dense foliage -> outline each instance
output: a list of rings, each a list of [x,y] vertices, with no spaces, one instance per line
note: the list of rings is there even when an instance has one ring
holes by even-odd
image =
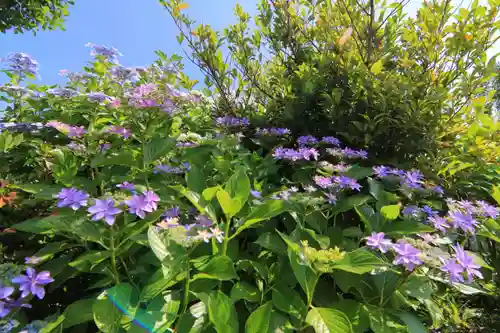
[[[417,28],[404,25],[400,5],[389,5],[390,18],[370,21],[377,31],[366,30],[365,17],[353,13],[372,10],[357,3],[339,9],[327,1],[304,1],[296,8],[287,1],[262,2],[253,38],[242,37],[248,19],[239,6],[236,10],[240,20],[221,40],[206,25],[193,30],[183,11],[188,5],[176,2],[164,3],[181,28],[194,51],[187,54],[206,71],[208,89],[193,91],[196,82],[184,74],[180,56],[158,52],[159,60],[147,67],[125,67],[119,64],[120,53],[116,49],[88,43],[93,58],[81,72],[60,71],[68,80],[64,87],[28,84],[38,74],[38,62],[22,52],[7,55],[3,71],[11,80],[0,88],[0,99],[6,104],[0,129],[0,332],[259,332],[376,333],[475,330],[469,319],[482,315],[480,325],[494,331],[495,317],[473,308],[498,303],[500,225],[497,126],[489,108],[482,80],[490,77],[490,66],[481,61],[463,62],[485,51],[486,45],[465,46],[456,35],[468,30],[468,18],[479,25],[469,28],[483,38],[498,25],[483,18],[496,10],[475,4],[466,14],[454,15],[449,3],[427,4],[419,13]],[[456,66],[428,81],[424,53],[416,41],[440,41],[438,31],[451,33],[441,51],[427,50],[437,65],[455,49]],[[260,40],[268,41],[265,63],[243,45]],[[314,33],[310,43],[300,38],[304,14],[314,11],[314,23],[305,25],[304,38]],[[380,30],[395,44],[387,49],[377,45]],[[438,14],[428,8],[442,8],[442,28],[431,28]],[[222,51],[231,53],[236,70],[228,68]],[[398,57],[406,58],[412,65],[399,67]],[[325,88],[336,106],[326,106]],[[387,112],[373,128],[375,114]],[[454,96],[464,105],[453,105]],[[462,82],[478,84],[474,89]],[[220,43],[229,42],[227,51]]]
[[[64,17],[68,15],[68,7],[75,2],[72,0],[25,0],[21,1],[17,0],[0,0],[0,32],[4,33],[11,30],[18,34],[27,31],[50,30],[59,28],[63,28]]]

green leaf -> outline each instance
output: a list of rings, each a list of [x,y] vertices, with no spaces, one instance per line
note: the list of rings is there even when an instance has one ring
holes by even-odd
[[[369,189],[370,193],[374,198],[378,200],[380,199],[380,195],[384,188],[382,183],[371,178],[368,178]]]
[[[187,275],[186,271],[182,272],[182,265],[179,263],[174,263],[163,267],[155,272],[147,282],[141,291],[140,298],[141,301],[147,301],[155,297],[170,287],[183,280]]]
[[[286,245],[280,237],[280,236],[273,232],[268,232],[260,235],[258,239],[254,242],[264,248],[269,250],[279,255],[287,255],[287,249]]]
[[[288,288],[280,287],[279,284],[273,288],[272,293],[272,301],[275,307],[284,312],[300,319],[304,318],[307,312],[307,308],[306,305],[300,296],[295,290]]]
[[[91,269],[111,256],[111,251],[88,251],[73,261],[69,263],[69,266],[73,267],[78,270],[83,272],[87,272],[91,270]]]
[[[404,220],[402,221],[395,221],[389,224],[389,223],[384,226],[382,231],[389,235],[402,235],[415,234],[432,232],[435,230],[431,226],[427,225],[417,222],[413,221]]]
[[[398,313],[398,317],[406,324],[408,332],[411,333],[427,333],[428,331],[420,320],[419,318],[412,314],[407,312],[401,312],[403,313]]]
[[[256,309],[255,311],[251,313],[246,322],[245,327],[245,333],[264,333],[271,332],[271,319],[273,306],[271,302],[268,302]]]
[[[93,304],[97,301],[94,299],[82,299],[84,300],[79,300],[69,305],[64,312],[65,319],[63,325],[64,329],[89,321],[93,321]]]
[[[374,269],[380,268],[387,265],[387,263],[372,253],[363,249],[358,249],[351,252],[346,253],[344,258],[333,265],[332,266],[334,269],[341,270],[357,274],[363,274],[371,271]]]
[[[220,186],[213,186],[215,187],[210,187],[203,190],[202,195],[203,199],[208,202],[211,201],[216,194],[221,188]]]
[[[383,206],[380,211],[383,217],[388,220],[390,221],[394,220],[399,216],[400,212],[400,205],[386,205],[388,206]]]
[[[364,204],[374,199],[370,196],[366,195],[354,195],[338,201],[338,202],[334,207],[334,213],[337,214],[341,213],[346,212],[352,209],[356,206],[359,206]]]
[[[372,168],[362,167],[358,166],[354,166],[350,168],[345,172],[342,174],[348,177],[353,178],[357,180],[363,179],[373,174]]]
[[[347,316],[342,312],[338,310],[326,308],[312,308],[307,315],[306,322],[313,327],[316,333],[352,333],[352,326]]]
[[[379,60],[371,66],[370,70],[373,74],[377,75],[378,74],[382,71],[383,67],[383,61],[381,60]]]
[[[230,296],[234,303],[242,299],[244,299],[250,302],[256,303],[261,301],[261,292],[254,286],[244,281],[240,281],[235,284],[231,290]]]
[[[246,202],[250,193],[250,181],[243,168],[239,168],[236,173],[231,176],[226,185],[225,189],[231,198],[240,201],[243,206]]]
[[[128,166],[135,166],[137,163],[135,154],[129,151],[122,151],[124,152],[114,153],[112,155],[106,154],[101,154],[92,159],[90,164],[93,168],[101,166],[115,165]]]
[[[228,219],[232,218],[235,215],[240,211],[243,206],[242,202],[237,199],[235,199],[231,198],[229,194],[224,190],[220,189],[217,193],[216,195],[219,203],[221,207]]]
[[[157,333],[171,332],[170,327],[176,319],[181,304],[179,294],[179,292],[171,292],[162,297],[157,297],[149,302],[146,309],[139,308],[136,312],[132,325],[127,332],[130,333],[140,333],[144,332],[144,327],[148,328],[148,330]],[[134,323],[136,322],[140,323],[140,326]]]
[[[35,198],[39,199],[52,200],[54,199],[55,195],[57,195],[63,187],[62,186],[45,184],[11,184],[9,187],[19,189],[28,193],[33,194]]]
[[[144,155],[144,162],[147,166],[159,158],[164,156],[175,146],[176,140],[169,138],[156,138],[151,141],[145,145],[143,153]]]
[[[258,223],[262,221],[268,220],[286,211],[287,208],[284,202],[280,200],[269,200],[260,205],[253,209],[250,213],[245,219],[243,223],[237,230],[233,235],[232,238],[240,233],[245,229],[253,227]]]
[[[232,300],[221,291],[215,291],[209,295],[207,305],[209,317],[210,322],[214,325],[215,328],[218,333],[238,333],[238,317],[234,306]]]
[[[491,195],[500,206],[500,186],[494,185],[492,189],[492,191]]]
[[[237,275],[235,270],[233,261],[227,256],[217,256],[212,258],[208,263],[199,268],[200,273],[196,274],[193,278],[193,280],[204,278],[220,280],[222,281],[231,280],[237,278]]]
[[[189,171],[186,175],[186,179],[187,187],[191,190],[198,193],[202,193],[203,191],[206,187],[206,180],[205,182],[206,177],[204,176],[203,171],[201,168],[194,164],[192,164]]]
[[[371,207],[367,205],[363,205],[361,206],[357,206],[356,205],[355,210],[362,221],[365,225],[366,229],[368,233],[372,233],[373,231],[377,231],[380,229],[381,225],[380,216],[376,214],[372,207]]]
[[[104,299],[96,300],[93,305],[93,313],[94,321],[99,330],[106,333],[118,333],[120,329],[120,322],[122,315],[121,311],[117,308],[114,305],[108,298]]]
[[[377,307],[369,305],[364,305],[363,308],[368,314],[370,322],[370,326],[372,330],[376,333],[401,333],[406,332],[405,327],[393,321],[392,318],[381,309]]]
[[[199,302],[192,305],[189,309],[189,311],[182,314],[178,321],[176,325],[176,332],[196,333],[200,333],[206,325],[206,312],[207,314],[206,306],[203,302]]]
[[[153,226],[148,229],[148,241],[151,248],[153,252],[160,261],[162,261],[168,256],[168,252],[167,247],[165,243],[162,239],[160,235]]]

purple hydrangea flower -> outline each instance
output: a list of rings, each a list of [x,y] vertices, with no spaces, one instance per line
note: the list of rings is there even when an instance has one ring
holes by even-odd
[[[71,98],[76,96],[79,94],[78,91],[72,89],[66,88],[53,88],[47,90],[47,93],[63,98]]]
[[[386,177],[390,175],[390,168],[382,165],[380,166],[374,166],[373,169],[373,173],[377,176],[375,177],[381,178]]]
[[[165,209],[164,213],[161,215],[168,218],[172,218],[179,217],[180,213],[180,208],[176,206],[166,210]]]
[[[0,300],[6,300],[10,297],[9,296],[13,294],[15,290],[15,288],[10,286],[4,286],[0,284]]]
[[[95,204],[87,209],[89,213],[92,214],[92,220],[97,221],[102,219],[109,225],[113,225],[115,221],[115,215],[116,215],[122,212],[120,209],[116,208],[112,198],[102,199],[103,200],[96,199]]]
[[[132,183],[130,183],[126,181],[120,184],[116,185],[119,188],[123,190],[135,191],[135,185]]]
[[[410,188],[418,189],[421,188],[422,180],[423,182],[423,177],[422,173],[418,170],[410,170],[412,171],[407,171],[404,175],[402,181],[404,184]]]
[[[181,226],[179,223],[179,219],[175,217],[171,218],[167,218],[159,223],[157,223],[157,227],[161,229],[166,229],[175,228]]]
[[[347,147],[343,149],[337,148],[327,148],[326,151],[333,156],[349,158],[353,158],[351,159],[358,158],[365,159],[368,157],[368,153],[366,151],[362,150],[357,150],[350,148]]]
[[[101,92],[92,92],[87,94],[87,99],[88,97],[89,101],[100,103],[107,101],[109,101],[113,98]]]
[[[131,135],[131,130],[123,127],[117,126],[113,126],[108,129],[108,132],[116,134],[126,139],[130,137]]]
[[[340,146],[341,144],[340,140],[334,137],[330,136],[326,136],[321,139],[321,141],[322,143],[331,144],[331,145]]]
[[[315,176],[314,179],[314,181],[316,184],[318,186],[325,189],[333,185],[332,179],[331,177]]]
[[[192,142],[177,142],[176,145],[176,147],[183,148],[188,148],[198,146],[198,143]]]
[[[214,235],[206,230],[199,230],[197,231],[197,235],[195,238],[199,240],[203,240],[206,243],[208,243],[213,236]]]
[[[177,174],[181,174],[185,172],[186,170],[182,168],[178,167],[171,166],[166,164],[161,164],[156,166],[155,165],[154,173],[156,173],[156,174],[161,172],[164,173]]]
[[[428,218],[428,221],[432,224],[435,229],[445,233],[450,226],[448,223],[447,219],[443,217],[437,215],[433,215]]]
[[[40,257],[33,256],[31,257],[25,257],[25,264],[27,264],[36,265],[36,264],[40,263],[41,259]]]
[[[261,192],[260,192],[256,190],[250,190],[251,195],[255,198],[259,199],[263,197],[262,196]]]
[[[22,307],[25,308],[31,308],[31,305],[22,303],[22,300],[18,300],[10,301],[6,302],[0,301],[0,318],[3,318],[7,316],[13,309]]]
[[[282,136],[287,135],[291,133],[289,129],[283,128],[264,128],[262,129],[257,129],[256,131],[256,135],[258,136],[262,136],[266,135],[271,136]]]
[[[112,68],[111,67],[110,73],[112,77],[116,80],[120,82],[129,81],[136,81],[138,78],[139,74],[136,68],[129,68],[119,65],[121,66],[116,66]]]
[[[394,176],[403,177],[405,176],[406,172],[403,170],[395,168],[393,168],[389,170],[389,174]]]
[[[496,207],[485,202],[486,201],[479,200],[475,202],[477,206],[476,211],[478,214],[484,217],[488,217],[494,219],[498,218],[499,213],[499,209]]]
[[[204,215],[200,215],[196,217],[196,220],[197,224],[203,227],[209,227],[213,225],[213,221],[206,216]]]
[[[337,201],[337,197],[335,193],[325,193],[325,197],[327,198],[327,202],[330,204],[334,205]]]
[[[97,45],[92,43],[88,43],[84,46],[91,48],[91,56],[101,56],[105,58],[105,59],[114,63],[118,63],[117,57],[122,55],[117,49],[113,47],[109,47],[102,45]]]
[[[19,288],[22,292],[20,297],[24,298],[31,294],[35,295],[39,299],[43,299],[45,295],[45,291],[43,286],[50,283],[55,280],[50,276],[50,272],[46,271],[43,271],[37,274],[34,268],[28,267],[26,270],[26,275],[22,275],[12,278],[12,283],[19,284]]]
[[[469,214],[473,214],[476,210],[476,208],[474,204],[471,201],[467,200],[461,200],[456,202],[456,205]]]
[[[357,181],[356,179],[345,176],[341,175],[343,176],[336,176],[332,177],[333,182],[335,182],[339,187],[343,189],[346,188],[350,188],[350,189],[359,191],[361,190],[361,186]]]
[[[84,152],[86,148],[85,145],[77,143],[73,141],[68,144],[65,146],[72,150],[76,152]]]
[[[448,216],[453,225],[454,228],[460,229],[467,233],[468,232],[472,234],[476,233],[475,232],[475,226],[477,225],[477,221],[473,218],[471,214],[462,212],[457,210],[452,210],[448,212]]]
[[[475,276],[483,280],[483,274],[478,270],[480,266],[474,263],[472,256],[468,255],[464,248],[457,243],[455,246],[452,246],[456,253],[456,259],[458,263],[462,266],[465,271],[467,275],[468,283],[472,282],[473,277]]]
[[[408,243],[401,240],[396,244],[392,246],[397,255],[393,262],[396,265],[404,265],[408,271],[413,271],[415,265],[419,265],[424,264],[419,257],[421,252]]]
[[[393,245],[391,240],[385,238],[385,234],[383,232],[379,232],[379,233],[374,232],[371,234],[372,235],[365,238],[367,241],[366,245],[374,249],[377,249],[383,253],[386,253]]]
[[[316,160],[319,156],[319,152],[314,148],[308,148],[302,147],[297,150],[286,148],[279,147],[274,150],[273,156],[278,160],[284,159],[293,161],[304,160],[308,160],[308,161],[312,159]]]
[[[89,195],[83,191],[79,190],[75,188],[65,188],[60,191],[56,196],[56,198],[60,199],[56,206],[61,207],[70,207],[74,210],[78,210],[81,206],[87,206],[88,200]]]
[[[224,232],[217,227],[213,228],[210,228],[210,230],[213,238],[214,236],[218,242],[221,243],[223,242],[224,236]]]
[[[412,218],[418,218],[421,212],[421,210],[419,207],[412,205],[405,207],[402,212],[404,216],[406,216]]]
[[[151,207],[153,211],[157,210],[157,202],[161,201],[160,200],[160,197],[154,192],[150,190],[143,192],[145,202]]]
[[[338,164],[332,166],[334,167],[332,167],[334,171],[341,173],[348,171],[351,167],[350,165],[342,164],[344,163],[340,163]]]
[[[446,260],[440,258],[443,263],[441,267],[441,271],[448,273],[449,275],[450,282],[464,282],[463,274],[462,273],[464,272],[464,268],[459,264],[457,262],[455,258],[451,258]]]
[[[8,55],[6,59],[3,59],[4,62],[9,62],[8,70],[16,73],[19,75],[29,75],[36,76],[38,72],[38,62],[28,55],[20,52],[15,52],[17,53],[12,53]]]
[[[152,212],[153,210],[152,208],[142,195],[133,195],[130,199],[125,201],[129,208],[129,213],[134,214],[142,219],[144,219],[147,212]]]
[[[442,187],[440,186],[435,186],[431,188],[431,190],[440,195],[444,195],[444,191]]]
[[[225,116],[223,117],[219,117],[215,119],[217,125],[227,127],[233,127],[248,126],[249,122],[247,118],[241,118],[230,116]]]
[[[297,142],[299,145],[300,146],[313,145],[317,143],[318,141],[318,139],[313,136],[308,135],[306,136],[302,136],[298,137]]]
[[[79,138],[83,136],[88,131],[82,126],[70,126],[68,129],[68,137],[73,138]]]
[[[437,214],[438,212],[433,210],[432,208],[426,205],[422,208],[422,211],[428,215],[428,216],[432,216]]]

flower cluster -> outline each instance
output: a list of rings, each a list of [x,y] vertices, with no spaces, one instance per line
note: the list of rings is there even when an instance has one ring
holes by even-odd
[[[9,62],[7,70],[21,76],[26,75],[37,76],[39,67],[38,62],[28,55],[24,53],[19,52],[17,53],[13,53],[9,54],[6,58],[1,61],[5,62]]]
[[[184,224],[180,224],[180,210],[177,206],[167,210],[166,210],[162,216],[166,218],[156,225],[159,230],[166,230],[179,227],[184,228],[187,233],[186,240],[191,241],[201,241],[208,243],[213,237],[220,243],[222,243],[224,238],[224,232],[217,227],[213,227],[213,221],[205,215],[201,215],[197,216],[194,223]]]
[[[367,159],[368,157],[368,153],[364,150],[357,150],[350,148],[347,147],[342,149],[340,148],[327,148],[326,151],[331,155],[337,157],[345,158],[349,159],[353,159],[357,158],[362,159]]]
[[[448,273],[449,275],[450,282],[464,282],[471,283],[474,277],[482,279],[483,277],[482,273],[478,270],[480,266],[474,263],[472,257],[465,251],[463,247],[457,244],[451,247],[455,250],[455,256],[448,259],[440,258],[443,264],[441,267],[441,271]],[[464,281],[464,276],[468,280]]]
[[[180,166],[178,167],[167,165],[169,164],[160,164],[156,166],[155,165],[154,173],[178,174],[182,174],[190,169],[190,167],[189,163],[184,163]]]
[[[422,252],[404,240],[400,240],[394,244],[390,239],[386,239],[384,233],[382,232],[377,233],[373,232],[371,236],[366,237],[367,245],[371,248],[379,250],[380,252],[385,253],[390,250],[394,251],[395,257],[392,264],[398,265],[402,265],[409,271],[414,271],[415,266],[423,264],[423,261],[421,260]]]
[[[160,200],[158,195],[152,191],[146,191],[141,195],[133,195],[130,199],[125,201],[128,206],[130,214],[134,214],[142,219],[146,218],[145,217],[146,213],[150,213],[157,210],[157,204]]]
[[[118,56],[122,56],[122,55],[117,49],[113,47],[109,47],[102,45],[97,45],[92,43],[88,43],[84,46],[91,48],[91,56],[100,56],[113,63],[118,63]]]
[[[52,88],[47,90],[47,93],[61,98],[72,98],[80,94],[79,93],[79,92],[73,89],[67,88],[63,88],[60,87],[56,88]]]
[[[335,187],[339,189],[344,189],[348,188],[359,191],[361,189],[361,185],[357,181],[356,179],[341,175],[342,176],[323,177],[325,176],[315,176],[314,181],[316,185],[324,189]]]
[[[259,136],[284,136],[290,134],[291,132],[289,129],[285,128],[258,128],[256,131],[256,135]]]
[[[123,211],[115,207],[115,203],[113,199],[109,198],[100,200],[96,199],[94,205],[89,207],[88,210],[89,213],[92,214],[92,220],[96,221],[100,220],[104,220],[108,225],[113,225],[115,221],[115,215],[119,214]]]
[[[230,116],[225,116],[223,117],[218,117],[214,120],[218,126],[227,127],[237,127],[248,126],[250,121],[246,118],[242,118]]]
[[[309,148],[303,147],[296,149],[278,147],[274,150],[273,155],[277,160],[288,160],[292,161],[305,160],[309,161],[313,159],[317,160],[319,156],[319,152],[314,148]]]
[[[107,129],[107,132],[115,134],[125,139],[128,139],[131,135],[132,134],[131,130],[123,127],[117,126],[111,126],[111,127]]]
[[[306,146],[309,145],[313,145],[317,143],[318,143],[318,139],[313,136],[308,135],[306,136],[301,136],[297,138],[297,142],[300,147]]]
[[[329,144],[336,146],[340,146],[341,144],[340,140],[334,137],[330,136],[326,136],[321,139],[321,141],[322,143]]]

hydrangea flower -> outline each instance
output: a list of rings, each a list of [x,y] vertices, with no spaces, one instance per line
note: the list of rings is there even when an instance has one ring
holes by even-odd
[[[333,182],[337,184],[341,189],[348,188],[359,191],[361,190],[361,186],[357,181],[356,179],[345,176],[341,175],[343,176],[336,176],[332,177]]]
[[[371,247],[373,249],[378,249],[380,252],[385,253],[390,249],[393,245],[391,240],[385,238],[385,234],[383,232],[379,232],[379,233],[374,232],[371,234],[372,235],[365,238],[367,242],[366,241],[367,246]]]
[[[377,176],[375,177],[382,178],[387,177],[390,175],[390,171],[391,169],[385,166],[381,165],[382,166],[374,166],[373,169],[373,173]]]
[[[343,163],[338,163],[340,164],[333,165],[332,167],[334,171],[341,173],[348,171],[351,167],[350,165],[347,165]]]
[[[337,148],[327,148],[326,150],[330,155],[338,157],[350,158],[352,159],[356,158],[365,159],[368,157],[368,153],[364,150],[357,150],[350,148],[347,147],[343,149]]]
[[[205,227],[209,227],[213,225],[213,221],[206,216],[204,215],[200,215],[196,217],[196,221],[199,226]]]
[[[404,241],[400,240],[397,244],[393,245],[393,249],[397,255],[393,262],[393,264],[397,265],[401,265],[405,266],[407,270],[412,271],[415,267],[415,265],[419,265],[423,264],[422,260],[419,257],[421,253],[420,251],[408,243]]]
[[[178,167],[171,166],[166,164],[160,164],[156,166],[155,165],[154,172],[156,174],[161,172],[164,173],[177,174],[181,174],[185,172],[186,170],[182,168]]]
[[[69,131],[70,125],[57,121],[50,121],[46,123],[47,128],[48,127],[51,127],[56,129],[59,131]]]
[[[163,216],[169,218],[179,217],[180,213],[180,208],[176,206],[166,210],[164,212],[162,215]]]
[[[466,213],[471,214],[472,214],[476,211],[476,207],[475,206],[471,201],[467,200],[461,200],[456,202],[456,205],[466,212]]]
[[[456,245],[451,247],[455,250],[457,262],[462,266],[467,276],[468,283],[472,282],[472,280],[475,276],[483,280],[483,274],[478,270],[480,266],[474,263],[472,256],[468,255],[464,248],[457,243]]]
[[[402,180],[403,184],[410,188],[418,189],[421,188],[421,185],[423,181],[423,177],[422,173],[418,170],[410,170],[412,171],[408,171],[403,175]]]
[[[45,295],[45,291],[43,286],[50,283],[55,280],[50,276],[50,272],[46,271],[43,271],[39,273],[36,272],[34,268],[28,267],[26,270],[26,275],[22,275],[12,278],[12,283],[19,284],[19,288],[22,292],[20,297],[24,298],[31,294],[35,295],[39,299],[43,299]]]
[[[94,44],[89,42],[84,46],[91,48],[91,53],[90,51],[91,56],[101,56],[105,58],[107,60],[111,62],[116,63],[118,62],[117,57],[122,55],[116,48],[112,47],[106,47],[108,46]]]
[[[292,132],[288,129],[284,128],[266,128],[260,129],[260,128],[256,130],[256,135],[258,136],[262,136],[266,135],[271,136],[282,136],[290,134]]]
[[[317,138],[313,136],[308,135],[306,136],[301,136],[297,138],[297,142],[299,145],[300,146],[313,145],[317,143],[318,141],[318,139]]]
[[[250,194],[255,198],[259,199],[263,197],[262,196],[261,192],[260,192],[256,190],[250,190]]]
[[[422,208],[422,211],[427,214],[427,216],[432,216],[437,214],[438,212],[433,210],[432,208],[426,205]]]
[[[74,210],[78,210],[81,206],[87,206],[88,200],[89,195],[83,191],[79,190],[75,188],[65,188],[60,191],[56,196],[56,198],[60,199],[56,206],[61,207],[70,207]]]
[[[330,136],[326,136],[321,139],[321,141],[322,143],[331,144],[331,145],[340,146],[341,144],[340,140],[334,137]]]
[[[450,282],[464,282],[463,274],[464,270],[464,268],[458,263],[457,262],[455,258],[450,258],[446,260],[440,258],[443,263],[443,264],[440,269],[444,272],[448,273],[449,275]]]
[[[147,191],[142,195],[133,195],[130,199],[125,201],[129,208],[129,212],[136,215],[142,219],[144,219],[146,214],[155,211],[157,208],[157,202],[161,199],[152,191]]]
[[[123,127],[117,126],[111,126],[107,131],[111,133],[116,134],[126,139],[128,139],[131,135],[131,130]]]
[[[73,138],[79,138],[83,136],[88,131],[82,126],[70,126],[68,129],[68,137]]]
[[[431,190],[440,195],[444,195],[444,191],[442,187],[440,186],[435,186],[431,188]]]
[[[222,117],[219,117],[215,119],[217,125],[220,126],[229,127],[233,127],[248,126],[249,122],[247,118],[241,118],[230,116],[226,116]]]
[[[100,103],[111,100],[111,97],[101,92],[92,92],[87,94],[87,97],[89,101]]]
[[[132,183],[130,183],[126,181],[116,185],[119,189],[133,191],[135,190],[135,185]]]
[[[25,264],[28,264],[35,265],[39,263],[40,263],[41,259],[40,257],[32,256],[30,257],[25,257]]]
[[[161,229],[166,229],[180,227],[179,220],[177,217],[169,217],[171,218],[167,218],[159,223],[157,223],[157,227]]]
[[[216,240],[220,243],[222,243],[224,238],[224,232],[217,227],[213,228],[210,228],[210,230],[212,234],[212,236],[216,238]]]
[[[5,300],[9,298],[9,296],[10,296],[14,293],[15,289],[14,287],[8,286],[4,286],[0,284],[0,300]]]
[[[95,204],[87,209],[89,213],[92,214],[92,220],[97,221],[102,219],[109,225],[113,225],[115,221],[115,216],[123,211],[115,207],[115,202],[110,197],[106,199],[96,199]]]
[[[325,198],[326,196],[327,200],[328,203],[333,205],[334,204],[337,202],[337,197],[335,193],[325,193]]]
[[[145,200],[145,202],[151,207],[153,211],[157,210],[157,202],[161,201],[160,200],[160,197],[154,192],[150,190],[143,192]]]
[[[76,96],[80,93],[77,91],[72,89],[66,88],[61,88],[60,87],[56,88],[48,89],[47,92],[48,93],[52,95],[57,96],[63,98],[71,98]]]
[[[326,188],[330,187],[333,185],[332,178],[330,177],[319,176],[315,176],[314,179],[314,181],[316,184],[318,186],[325,189]]]
[[[85,145],[77,143],[73,141],[68,144],[65,146],[72,150],[76,152],[84,152],[86,148]]]
[[[282,160],[281,159],[294,161],[303,160],[307,160],[309,161],[313,159],[317,160],[319,156],[319,152],[314,148],[308,148],[302,147],[297,150],[286,148],[279,147],[274,150],[273,156],[278,160]]]
[[[37,76],[39,67],[37,61],[30,56],[26,54],[21,52],[13,53],[8,55],[5,59],[2,59],[3,62],[8,62],[9,64],[7,70],[13,72],[17,73],[19,75],[28,75]]]
[[[498,218],[499,213],[499,209],[496,207],[485,202],[486,201],[479,200],[477,202],[476,200],[477,209],[476,207],[476,212],[480,215],[494,219]]]
[[[435,229],[440,231],[444,233],[444,231],[445,233],[449,227],[450,229],[450,226],[447,219],[438,215],[435,215],[428,217],[428,221],[432,224]]]
[[[460,229],[464,231],[465,233],[470,232],[468,233],[474,234],[475,232],[475,227],[478,223],[473,217],[471,214],[462,212],[457,210],[452,210],[448,212],[448,216],[454,228]]]
[[[197,235],[195,238],[199,240],[203,240],[206,243],[208,243],[213,236],[214,235],[206,230],[199,230],[197,231]]]
[[[417,218],[420,216],[421,210],[419,207],[412,205],[405,207],[402,212],[404,216],[412,218]]]

